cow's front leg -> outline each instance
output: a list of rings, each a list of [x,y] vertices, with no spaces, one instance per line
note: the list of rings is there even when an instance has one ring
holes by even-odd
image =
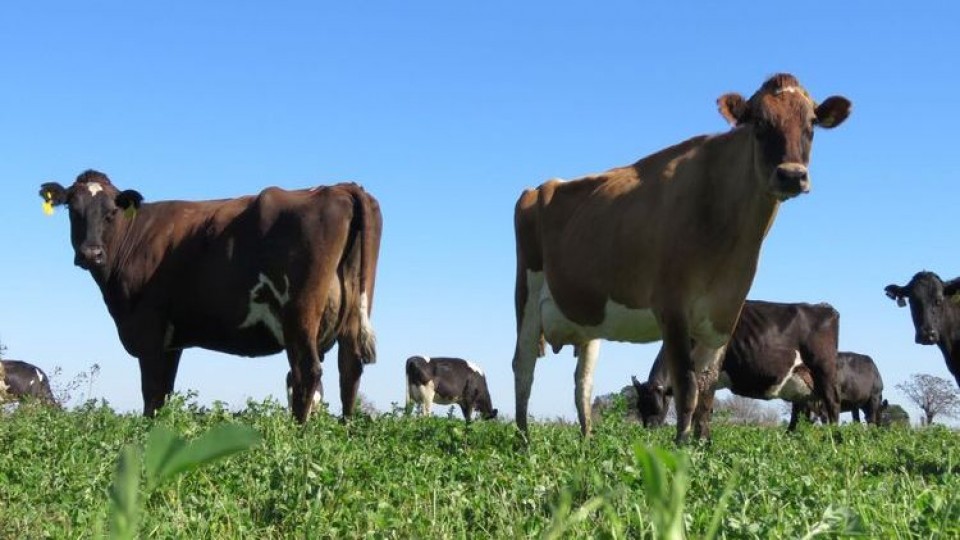
[[[144,416],[153,417],[158,409],[164,405],[168,395],[173,392],[177,372],[182,350],[169,350],[153,355],[143,355],[138,358],[141,372],[141,387],[144,406],[143,411]]]
[[[599,352],[600,341],[596,339],[579,345],[577,365],[574,376],[575,382],[575,401],[582,434],[585,437],[589,435],[592,429],[591,404],[594,371]]]

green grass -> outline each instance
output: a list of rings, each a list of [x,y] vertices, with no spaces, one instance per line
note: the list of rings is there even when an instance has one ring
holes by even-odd
[[[85,538],[105,529],[110,508],[110,492],[121,451],[129,444],[144,445],[152,428],[160,424],[188,442],[227,422],[253,427],[263,440],[249,450],[153,485],[141,498],[140,530],[143,537],[173,538],[443,538],[486,537],[611,538],[668,537],[670,531],[701,539],[715,526],[719,538],[800,538],[824,532],[828,538],[859,533],[873,537],[946,538],[960,535],[960,433],[946,429],[879,429],[853,425],[833,429],[804,425],[796,435],[774,428],[715,425],[713,442],[674,450],[671,427],[652,431],[621,421],[615,413],[601,420],[592,439],[583,442],[575,425],[533,423],[528,448],[520,442],[513,424],[480,421],[468,427],[456,418],[406,418],[399,410],[376,418],[360,417],[346,424],[320,414],[304,427],[294,423],[286,409],[274,402],[252,403],[237,415],[220,407],[204,408],[178,397],[154,420],[119,414],[94,403],[66,413],[33,406],[0,416],[0,538]]]

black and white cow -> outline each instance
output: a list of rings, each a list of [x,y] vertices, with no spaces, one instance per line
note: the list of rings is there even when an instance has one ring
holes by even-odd
[[[49,377],[38,367],[26,362],[15,360],[2,360],[2,381],[4,388],[0,390],[0,395],[6,394],[10,398],[19,401],[30,398],[53,405],[58,405],[49,385]]]
[[[725,388],[739,396],[768,400],[778,398],[793,403],[789,430],[795,430],[800,413],[807,412],[806,402],[815,399],[824,403],[823,410],[831,423],[837,423],[840,402],[836,370],[836,361],[840,314],[829,304],[779,303],[746,300],[739,321],[721,359],[715,383],[700,390],[705,409],[703,416],[709,423],[714,391]],[[672,387],[662,348],[645,383],[632,378],[638,394],[638,408],[645,426],[661,425],[667,414]]]
[[[408,408],[415,402],[420,404],[423,415],[429,415],[433,403],[444,405],[458,404],[467,422],[471,421],[474,409],[479,410],[484,419],[496,418],[498,410],[493,408],[484,373],[480,367],[473,363],[459,358],[440,357],[434,358],[418,355],[407,358],[406,365],[407,397],[406,402]]]
[[[938,345],[949,369],[956,381],[960,386],[960,306],[958,294],[960,290],[960,277],[944,282],[933,272],[923,271],[916,274],[906,286],[892,284],[885,287],[885,293],[901,307],[905,305],[908,298],[915,329],[915,343],[923,345]]]

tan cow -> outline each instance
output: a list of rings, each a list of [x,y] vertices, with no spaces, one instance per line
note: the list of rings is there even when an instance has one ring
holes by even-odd
[[[517,339],[514,362],[517,426],[526,433],[528,404],[541,337],[556,349],[568,343],[578,347],[575,400],[583,435],[589,434],[592,379],[601,339],[640,343],[663,339],[672,380],[676,382],[674,401],[678,412],[677,442],[687,440],[697,402],[697,375],[704,371],[716,378],[718,361],[732,333],[755,273],[761,245],[781,202],[810,190],[807,168],[814,127],[833,128],[846,120],[852,103],[836,95],[817,105],[793,75],[779,74],[768,79],[748,101],[735,92],[718,98],[719,112],[735,127],[723,134],[693,138],[650,155],[631,165],[568,182],[552,180],[521,194],[515,209],[517,253],[516,291]]]

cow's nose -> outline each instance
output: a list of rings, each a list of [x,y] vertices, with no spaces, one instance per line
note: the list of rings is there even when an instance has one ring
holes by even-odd
[[[82,253],[85,259],[89,262],[97,264],[102,264],[104,257],[104,251],[102,246],[86,246],[81,249]]]
[[[801,164],[791,163],[786,163],[777,167],[776,174],[780,191],[786,194],[797,195],[809,192],[810,188],[810,183],[807,168]]]
[[[927,345],[937,343],[939,340],[939,333],[936,329],[926,328],[918,332],[915,340],[918,344]]]

